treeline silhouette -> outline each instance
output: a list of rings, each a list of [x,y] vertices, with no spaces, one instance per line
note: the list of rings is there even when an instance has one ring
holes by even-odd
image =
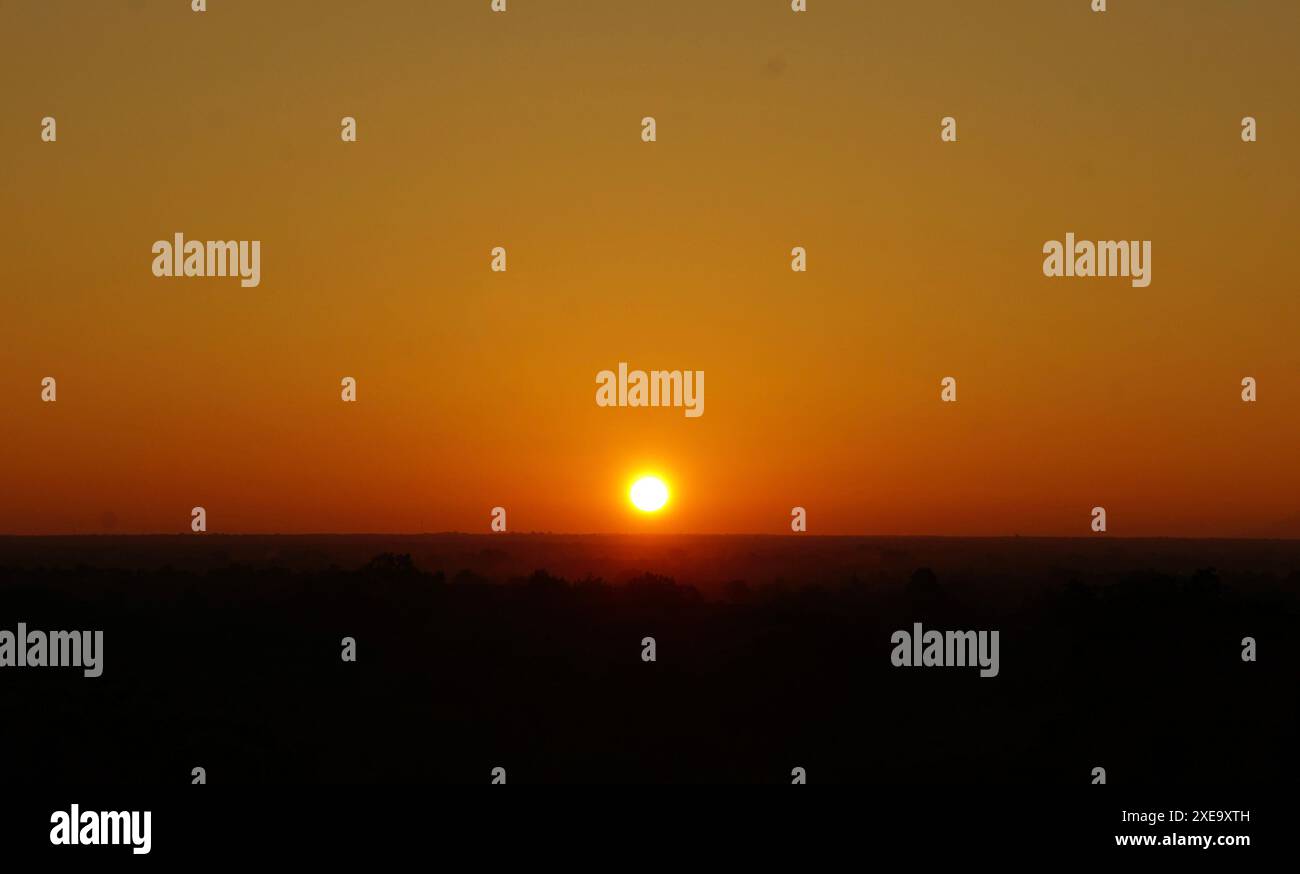
[[[1232,574],[1206,567],[1189,574],[1138,571],[1103,582],[1070,579],[1033,589],[947,584],[928,566],[901,573],[893,585],[849,577],[836,584],[730,582],[706,593],[650,572],[613,584],[597,578],[567,580],[539,570],[527,577],[495,580],[476,571],[421,569],[409,554],[385,552],[356,569],[301,570],[236,564],[210,570],[0,567],[0,629],[104,629],[103,677],[92,679],[71,668],[0,668],[0,769],[8,782],[189,783],[192,767],[205,767],[209,783],[488,782],[493,767],[506,768],[509,782],[789,782],[792,767],[804,767],[810,782],[1087,784],[1098,765],[1112,784],[1292,783],[1297,775],[1297,591],[1300,575]],[[1000,630],[1000,673],[985,680],[975,668],[896,668],[890,663],[891,633],[920,621],[929,630]],[[1257,640],[1258,662],[1242,661],[1242,638]],[[356,663],[340,658],[345,636],[356,640]],[[644,637],[655,637],[657,661],[642,661]]]

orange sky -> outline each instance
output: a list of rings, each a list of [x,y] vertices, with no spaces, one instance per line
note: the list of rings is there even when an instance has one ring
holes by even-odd
[[[811,2],[803,15],[781,0],[690,3],[514,1],[498,16],[482,2],[211,1],[202,15],[180,0],[31,2],[0,4],[0,533],[188,531],[191,506],[206,507],[210,532],[487,531],[490,507],[506,506],[511,531],[789,532],[790,507],[806,506],[810,533],[1089,534],[1090,508],[1107,507],[1110,535],[1300,536],[1300,313],[1293,259],[1300,220],[1299,3],[1113,2],[1100,16],[1084,0]],[[693,420],[677,409],[601,409],[594,404],[595,374],[618,365],[706,372],[706,414]],[[1044,278],[1041,245],[1073,230],[1080,238],[1152,240],[1154,281]],[[179,232],[189,239],[262,240],[262,281],[154,278],[150,245]],[[674,498],[661,517],[635,517],[624,497],[629,475],[652,467],[669,479]],[[957,117],[959,142],[940,143],[939,118]],[[959,402],[939,403],[941,377],[958,378]],[[1259,142],[1241,143],[1241,116],[1259,118]],[[489,251],[508,247],[508,273],[489,272]],[[339,119],[357,117],[358,143],[340,142]],[[40,142],[40,118],[57,117],[58,143]],[[339,401],[341,377],[358,379],[358,403]],[[640,118],[657,117],[658,142],[640,142]],[[808,273],[788,269],[794,245],[808,248]],[[1240,401],[1241,377],[1259,380],[1259,402]],[[58,402],[40,402],[43,376],[58,378]]]

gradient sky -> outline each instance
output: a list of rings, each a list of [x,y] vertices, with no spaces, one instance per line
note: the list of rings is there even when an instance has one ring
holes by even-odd
[[[1300,219],[1300,3],[1116,0],[1099,16],[1086,0],[812,1],[803,15],[783,0],[704,0],[698,3],[510,0],[508,14],[490,14],[488,0],[373,2],[210,0],[207,14],[190,13],[188,0],[0,0],[0,533],[188,532],[191,506],[206,507],[210,532],[488,531],[490,507],[506,506],[511,531],[789,532],[790,507],[807,507],[810,533],[1087,534],[1093,505],[1108,508],[1110,536],[1300,536],[1300,307],[1294,263]],[[189,239],[261,239],[262,285],[246,290],[234,279],[155,279],[150,245],[179,231]],[[1080,238],[1153,240],[1153,283],[1043,277],[1041,245],[1073,230]],[[596,407],[594,374],[617,365],[706,371],[706,413]],[[629,475],[658,469],[674,488],[669,510],[638,518],[624,497]],[[940,143],[939,118],[957,117],[959,143]],[[1259,143],[1240,142],[1240,118],[1259,118]],[[958,378],[959,402],[939,403],[941,377]],[[509,249],[507,274],[488,271],[494,245]],[[357,117],[359,142],[340,142],[339,119]],[[640,142],[640,118],[658,118],[658,143]],[[342,376],[358,378],[358,403],[339,401]],[[58,403],[40,402],[41,377],[58,378]],[[807,274],[788,269],[794,245],[809,249]],[[58,143],[39,141],[44,115],[58,118]],[[1240,401],[1241,377],[1259,380],[1259,402]]]

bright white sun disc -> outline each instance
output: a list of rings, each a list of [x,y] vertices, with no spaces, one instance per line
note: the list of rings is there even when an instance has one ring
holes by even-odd
[[[644,512],[655,512],[664,506],[668,499],[668,489],[666,485],[661,479],[651,476],[639,478],[632,486],[630,492],[630,498],[634,506]]]

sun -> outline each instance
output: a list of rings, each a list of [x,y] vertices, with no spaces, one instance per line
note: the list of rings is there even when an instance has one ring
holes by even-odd
[[[648,513],[660,510],[668,501],[669,491],[663,480],[655,476],[643,476],[635,481],[631,487],[629,494],[631,502],[637,509]]]

